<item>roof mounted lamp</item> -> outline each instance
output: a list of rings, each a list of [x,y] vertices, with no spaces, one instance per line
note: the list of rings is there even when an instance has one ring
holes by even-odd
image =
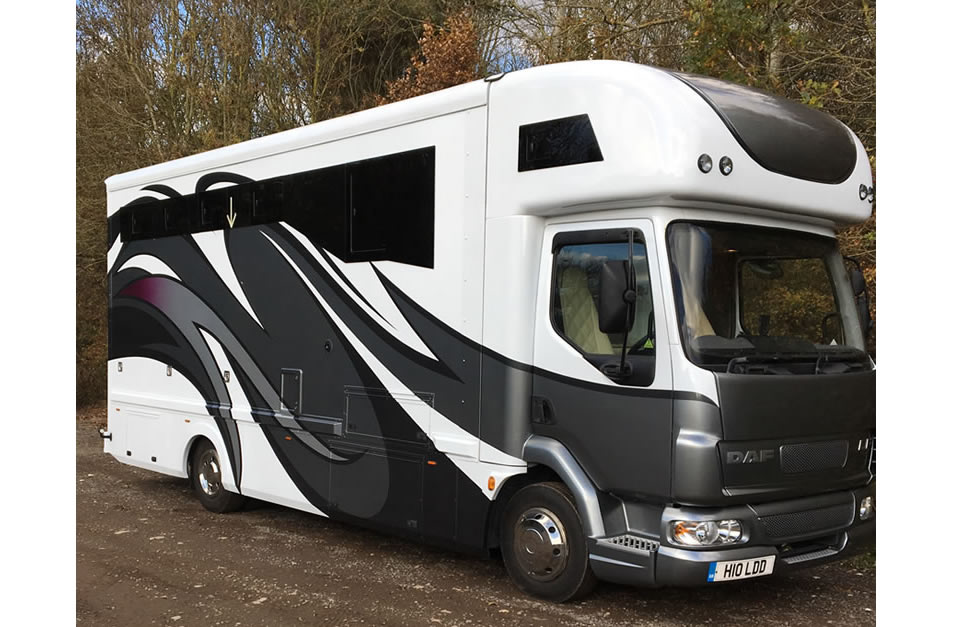
[[[728,176],[732,172],[733,168],[732,160],[728,156],[724,156],[720,159],[719,164],[720,171],[724,176]]]
[[[710,172],[712,168],[713,164],[711,157],[705,153],[700,155],[697,162],[699,170],[705,174]]]

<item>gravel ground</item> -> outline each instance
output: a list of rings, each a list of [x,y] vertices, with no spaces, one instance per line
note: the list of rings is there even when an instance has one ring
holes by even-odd
[[[422,546],[282,507],[256,502],[240,512],[222,516],[206,512],[193,496],[188,482],[124,465],[104,454],[95,426],[106,423],[103,407],[77,414],[77,623],[93,625],[286,625],[311,624],[422,625],[686,625],[691,624],[784,625],[875,624],[875,572],[864,561],[840,562],[788,574],[715,587],[646,590],[603,584],[584,602],[556,606],[527,597],[512,586],[500,561],[467,556]]]

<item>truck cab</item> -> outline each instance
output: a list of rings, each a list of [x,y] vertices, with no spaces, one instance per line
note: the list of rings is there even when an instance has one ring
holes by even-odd
[[[845,126],[821,112],[758,91],[712,79],[623,64],[592,65],[575,91],[549,80],[549,70],[507,77],[491,91],[491,164],[487,228],[488,250],[537,248],[535,305],[520,314],[535,319],[530,346],[530,431],[516,430],[524,459],[555,471],[575,502],[582,523],[590,569],[600,579],[643,585],[697,585],[769,574],[847,556],[871,545],[874,534],[875,365],[866,348],[870,307],[861,269],[838,251],[836,228],[869,218],[874,198],[870,168],[863,146]],[[510,575],[530,592],[550,596],[565,584],[564,568],[576,563],[575,551],[550,533],[563,515],[539,504],[513,509],[500,534]],[[506,262],[488,257],[485,313],[504,329],[512,326],[496,311],[520,298],[509,290],[518,281],[489,282],[507,273]],[[519,166],[507,161],[494,131],[499,127],[520,127]],[[503,329],[485,335],[485,345],[496,348]],[[525,361],[514,336],[511,357]],[[579,110],[590,113],[584,121],[570,114]],[[517,135],[501,140],[517,149]],[[563,69],[577,75],[577,63]]]

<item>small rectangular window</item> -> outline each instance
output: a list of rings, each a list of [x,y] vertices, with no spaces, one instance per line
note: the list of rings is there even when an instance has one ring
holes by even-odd
[[[262,223],[279,220],[282,214],[283,198],[283,184],[281,180],[263,181],[253,184],[252,195],[252,214],[255,222]]]
[[[218,218],[224,210],[222,206],[222,198],[214,192],[207,191],[203,193],[200,200],[201,230],[208,230],[214,227],[218,224]]]
[[[135,206],[131,216],[131,232],[134,238],[142,239],[156,237],[160,235],[162,231],[162,215],[159,210],[163,207],[160,202],[150,202]]]
[[[519,126],[519,147],[518,168],[519,172],[593,162],[602,161],[603,157],[588,115],[583,114],[574,116]]]
[[[142,209],[138,210],[135,209],[131,214],[131,226],[130,231],[132,235],[138,236],[144,233],[145,229],[146,214]]]
[[[188,232],[192,229],[192,219],[194,211],[194,205],[191,198],[183,197],[178,197],[160,201],[163,211],[164,235],[175,235]]]
[[[390,212],[392,203],[389,194],[389,165],[381,163],[371,163],[357,168],[349,174],[349,200],[350,254],[386,252],[388,223],[393,222]]]
[[[433,267],[434,240],[435,148],[429,147],[352,163],[347,166],[347,185],[348,261],[389,260],[426,267]]]

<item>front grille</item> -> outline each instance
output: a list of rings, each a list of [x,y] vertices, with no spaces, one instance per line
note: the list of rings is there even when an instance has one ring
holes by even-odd
[[[843,467],[846,462],[848,449],[848,443],[844,440],[785,445],[780,448],[780,460],[781,470],[785,473],[795,473],[817,471]]]
[[[784,514],[766,516],[759,519],[763,526],[768,537],[773,540],[782,540],[801,537],[812,537],[849,526],[853,521],[854,512],[853,501],[848,504],[836,505],[822,508]]]

